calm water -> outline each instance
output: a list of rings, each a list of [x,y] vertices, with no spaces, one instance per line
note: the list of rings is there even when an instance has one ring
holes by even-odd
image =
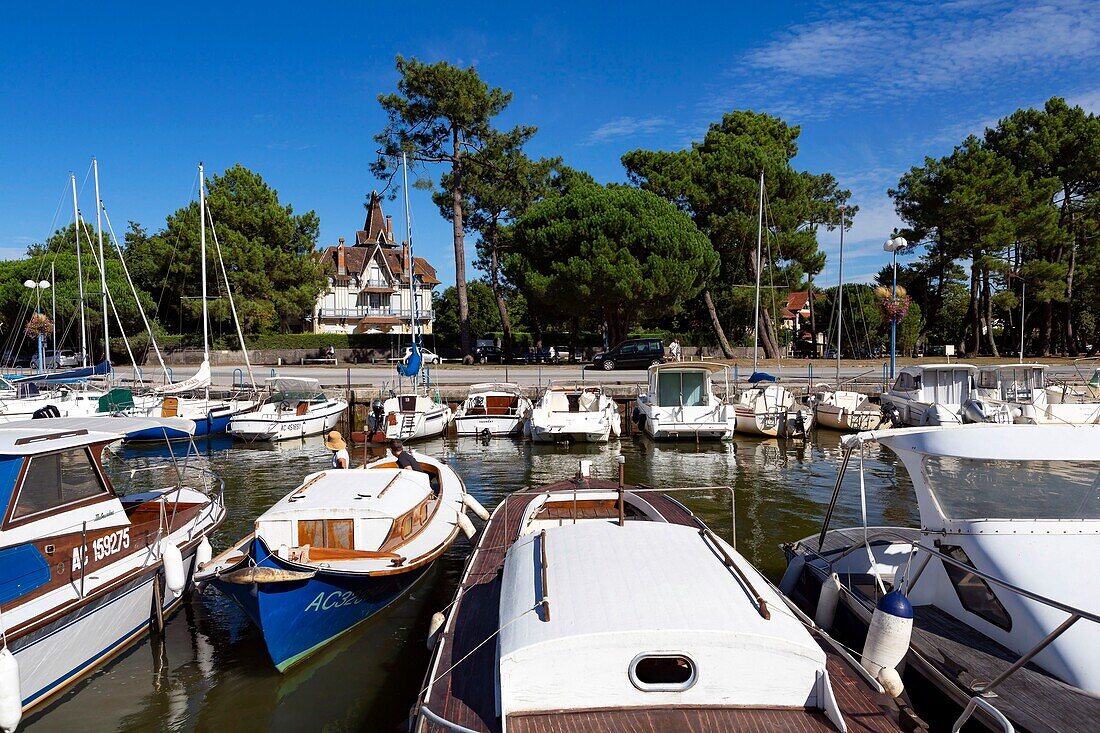
[[[430,658],[424,642],[431,614],[450,601],[470,545],[463,538],[407,597],[284,676],[275,672],[259,635],[236,606],[212,590],[194,596],[168,624],[164,639],[147,639],[27,721],[26,731],[402,731]],[[808,442],[760,440],[739,436],[734,444],[675,445],[628,439],[605,446],[541,446],[499,439],[486,446],[474,439],[445,439],[418,444],[416,449],[446,458],[457,469],[474,495],[490,510],[507,493],[574,475],[580,458],[592,459],[595,476],[614,478],[618,453],[626,456],[626,481],[659,487],[732,486],[736,494],[736,547],[776,581],[785,567],[778,545],[816,532],[835,480],[839,434],[822,430]],[[319,438],[270,448],[233,447],[222,438],[203,445],[205,462],[225,479],[229,517],[214,538],[215,553],[251,530],[253,518],[296,486],[302,475],[328,467],[328,454]],[[894,455],[874,446],[864,456],[870,522],[909,525],[916,521],[916,507],[908,477],[896,476]],[[729,493],[703,490],[675,495],[727,539],[731,531]],[[857,474],[850,469],[833,527],[858,522],[860,509]],[[150,452],[127,448],[120,451],[127,460],[148,461]]]

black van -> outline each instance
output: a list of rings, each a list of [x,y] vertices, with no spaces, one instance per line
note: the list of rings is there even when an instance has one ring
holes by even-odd
[[[663,363],[665,359],[665,348],[662,339],[633,339],[622,342],[606,352],[598,354],[594,357],[592,366],[608,371],[618,369],[645,369],[655,364]]]

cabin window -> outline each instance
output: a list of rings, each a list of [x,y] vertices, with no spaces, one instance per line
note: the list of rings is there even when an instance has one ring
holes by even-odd
[[[1011,631],[1011,617],[985,580],[970,572],[944,561],[944,567],[963,608],[972,613],[1007,631]],[[958,561],[973,566],[972,562],[963,549],[959,546],[941,545],[940,551]]]
[[[636,657],[631,663],[629,673],[632,684],[642,691],[683,691],[693,686],[697,677],[695,666],[690,658],[681,654],[644,654]]]
[[[35,456],[29,460],[12,516],[16,520],[110,493],[100,478],[88,448],[80,448],[57,453]]]
[[[993,519],[1012,520],[1100,520],[1100,462],[1079,460],[990,460],[928,455],[923,458],[922,467],[926,481],[944,517],[959,520]]]
[[[705,373],[700,371],[663,371],[658,373],[658,405],[662,407],[676,407],[680,406],[693,407],[706,405]]]
[[[400,533],[402,538],[407,538],[412,534],[413,526],[413,519],[411,514],[403,516],[400,525]]]
[[[316,520],[301,520],[297,521],[298,531],[298,546],[308,545],[312,547],[350,550],[355,548],[353,519],[318,519]]]

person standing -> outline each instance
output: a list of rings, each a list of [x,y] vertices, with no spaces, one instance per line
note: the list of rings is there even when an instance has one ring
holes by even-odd
[[[675,339],[673,339],[670,344],[669,349],[670,354],[675,362],[679,362],[681,354],[681,348],[679,342]]]
[[[340,432],[335,430],[329,432],[324,441],[325,446],[332,452],[331,462],[334,469],[346,469],[350,468],[350,457],[348,452],[346,443]]]

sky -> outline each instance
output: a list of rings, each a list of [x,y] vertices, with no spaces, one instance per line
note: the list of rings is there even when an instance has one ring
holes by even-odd
[[[927,3],[864,2],[686,3],[492,3],[281,3],[86,3],[17,4],[6,10],[4,43],[0,53],[0,258],[15,258],[73,219],[68,174],[75,171],[85,219],[96,211],[88,165],[97,156],[104,203],[120,236],[131,219],[154,231],[196,196],[196,167],[200,160],[214,174],[238,162],[260,173],[297,212],[314,209],[321,219],[320,247],[351,238],[364,221],[363,202],[371,190],[383,186],[368,170],[385,117],[376,97],[396,91],[395,55],[476,67],[484,80],[515,95],[497,125],[537,125],[531,155],[558,156],[604,183],[626,180],[619,158],[634,148],[673,150],[688,147],[726,112],[741,108],[771,113],[802,127],[796,169],[833,173],[861,208],[845,240],[845,282],[867,282],[889,260],[881,245],[899,223],[886,192],[912,165],[950,152],[954,145],[1020,107],[1038,106],[1053,95],[1100,113],[1100,8],[1095,1],[1025,2],[970,0]],[[423,190],[412,191],[412,216],[417,253],[435,264],[445,285],[454,282],[454,254],[450,226]],[[820,235],[829,262],[819,282],[836,279],[838,232]],[[403,211],[398,201],[385,204],[403,235]]]

